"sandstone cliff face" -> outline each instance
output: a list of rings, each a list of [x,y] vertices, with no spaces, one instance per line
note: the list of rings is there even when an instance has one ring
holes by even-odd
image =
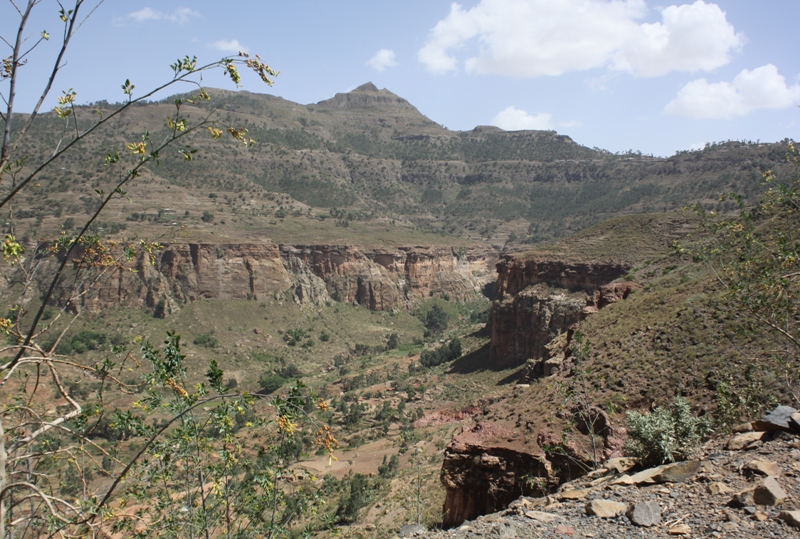
[[[522,495],[542,496],[553,490],[568,478],[582,475],[583,471],[591,462],[588,453],[572,444],[562,444],[550,433],[544,432],[534,439],[531,434],[490,422],[477,422],[471,426],[462,428],[445,450],[441,479],[446,489],[446,496],[443,511],[443,526],[448,527],[455,526],[480,515],[502,510],[512,501]],[[548,445],[559,446],[559,451],[548,455],[539,447]]]
[[[592,462],[596,450],[600,459],[617,454],[625,438],[624,429],[615,429],[603,410],[594,410],[593,434],[604,439],[600,448],[593,447],[586,424],[581,424],[581,410],[567,410],[560,412],[570,416],[578,431],[566,436],[558,429],[552,431],[538,428],[540,417],[530,417],[521,401],[521,408],[516,409],[517,421],[513,426],[506,421],[481,421],[459,433],[445,450],[441,479],[446,489],[444,526],[454,526],[480,515],[499,510],[521,495],[544,495],[566,480],[582,475]],[[522,382],[558,372],[568,355],[572,327],[584,317],[607,305],[625,298],[636,285],[632,283],[610,283],[630,270],[626,264],[570,264],[560,261],[527,259],[521,261],[506,256],[497,266],[498,274],[495,297],[492,305],[490,359],[494,367],[510,367],[526,362]]]
[[[178,244],[166,246],[152,265],[142,256],[135,263],[135,272],[118,270],[100,289],[94,297],[83,299],[82,308],[97,310],[118,304],[153,309],[156,315],[167,315],[186,303],[202,299],[262,299],[271,298],[292,300],[300,304],[318,304],[332,299],[360,304],[374,310],[406,309],[427,297],[447,294],[456,301],[468,300],[494,279],[492,266],[497,254],[476,249],[458,253],[450,248],[406,247],[395,249],[363,249],[351,246],[316,245],[310,246],[255,244]]]
[[[490,353],[493,364],[500,367],[508,367],[523,363],[528,359],[547,360],[546,344],[561,333],[564,333],[585,315],[587,307],[599,308],[612,293],[599,294],[595,301],[595,293],[613,280],[627,273],[631,266],[623,264],[595,264],[583,263],[571,264],[560,261],[537,260],[533,259],[516,260],[507,256],[497,264],[498,277],[496,291],[491,313],[491,342]]]

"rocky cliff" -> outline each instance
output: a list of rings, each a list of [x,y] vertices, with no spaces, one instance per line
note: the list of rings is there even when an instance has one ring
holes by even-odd
[[[406,309],[427,297],[447,295],[455,301],[468,300],[494,279],[493,265],[497,257],[495,253],[478,249],[457,250],[444,247],[401,247],[394,249],[367,249],[351,246],[320,245],[231,244],[176,244],[165,246],[152,265],[144,255],[135,261],[135,271],[117,270],[92,297],[82,298],[82,308],[95,311],[115,304],[153,309],[156,315],[162,316],[179,309],[180,305],[200,299],[282,299],[303,304],[316,304],[331,300],[354,302],[374,310]]]
[[[499,510],[521,495],[544,495],[565,481],[584,474],[596,457],[600,460],[617,454],[625,439],[624,429],[614,428],[607,413],[594,407],[590,410],[561,408],[545,425],[541,425],[541,418],[527,409],[534,397],[531,386],[520,384],[514,390],[507,408],[488,407],[472,427],[466,427],[454,438],[445,451],[441,479],[446,489],[446,497],[443,510],[445,526],[454,526],[479,515]],[[631,269],[625,263],[568,263],[556,260],[518,259],[506,255],[497,265],[498,276],[491,314],[490,360],[495,368],[505,368],[527,362],[522,372],[523,382],[559,372],[569,353],[571,331],[582,318],[605,306],[625,298],[636,286],[632,283],[611,283]],[[566,424],[577,427],[568,436]]]
[[[627,273],[631,267],[623,263],[571,263],[555,260],[521,259],[505,256],[497,265],[498,277],[491,315],[492,335],[490,353],[492,363],[499,367],[508,367],[522,363],[529,359],[546,360],[546,345],[560,333],[564,333],[585,315],[587,306],[596,308],[614,293],[596,293],[609,283]]]

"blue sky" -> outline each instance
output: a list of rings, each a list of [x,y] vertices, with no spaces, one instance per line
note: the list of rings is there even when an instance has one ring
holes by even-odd
[[[120,85],[128,78],[142,91],[171,77],[170,62],[189,53],[206,62],[246,49],[282,72],[271,89],[253,77],[244,78],[244,90],[271,93],[302,104],[314,103],[370,81],[409,100],[427,117],[451,129],[466,130],[489,123],[511,130],[527,128],[554,129],[587,146],[617,151],[636,150],[661,156],[701,146],[706,142],[733,139],[773,141],[800,136],[800,64],[797,60],[798,0],[730,0],[658,3],[650,0],[431,0],[294,0],[290,2],[182,0],[135,3],[110,0],[85,2],[83,14],[98,6],[76,35],[53,95],[74,87],[80,102],[122,100]],[[56,41],[52,39],[31,55],[17,94],[21,108],[31,108]],[[57,2],[42,0],[29,26],[32,41],[43,29],[56,36],[59,27]],[[10,1],[3,0],[0,6],[0,35],[11,41],[19,19]],[[204,79],[206,86],[231,88],[231,83],[218,74]]]

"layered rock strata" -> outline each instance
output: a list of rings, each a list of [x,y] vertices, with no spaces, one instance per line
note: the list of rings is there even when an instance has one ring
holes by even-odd
[[[576,263],[572,264],[561,261],[529,259],[518,260],[506,255],[497,265],[498,277],[491,315],[491,340],[490,355],[493,365],[500,367],[509,367],[523,363],[529,359],[545,361],[548,357],[546,345],[560,334],[565,332],[587,314],[615,301],[628,293],[618,289],[614,286],[606,290],[605,285],[627,273],[631,266],[621,263]]]
[[[537,428],[538,418],[526,417],[524,408],[519,410],[517,423],[513,427],[506,422],[480,421],[462,430],[446,448],[440,477],[447,491],[443,510],[444,526],[454,526],[483,514],[499,510],[521,495],[545,495],[567,479],[582,475],[594,461],[618,455],[626,434],[623,428],[614,428],[608,415],[599,409],[566,411],[578,428],[569,437],[560,431]],[[628,296],[635,286],[632,282],[611,283],[631,269],[627,264],[569,264],[561,261],[525,259],[520,261],[506,256],[497,266],[498,277],[491,315],[490,360],[493,368],[507,368],[527,362],[522,374],[524,382],[558,372],[568,354],[572,330],[583,317]],[[518,385],[514,397],[522,398],[530,386]],[[586,422],[586,413],[591,416],[591,428]]]
[[[391,310],[406,309],[429,296],[447,296],[456,301],[470,300],[495,278],[492,270],[497,254],[485,250],[475,249],[459,250],[443,247],[401,247],[394,249],[364,249],[352,246],[318,245],[230,244],[177,244],[165,246],[152,265],[144,255],[135,261],[135,271],[117,269],[92,297],[82,297],[79,307],[95,311],[115,305],[124,305],[153,309],[156,315],[166,315],[179,309],[180,305],[202,299],[272,299],[294,301],[300,304],[318,304],[332,300],[357,303],[374,310]]]

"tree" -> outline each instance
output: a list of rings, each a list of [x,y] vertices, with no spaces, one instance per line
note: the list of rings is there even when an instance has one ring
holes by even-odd
[[[188,163],[197,151],[189,145],[190,136],[206,131],[215,139],[226,133],[248,146],[253,144],[245,129],[234,126],[217,127],[212,113],[187,113],[187,106],[211,99],[198,82],[205,71],[221,68],[237,86],[241,82],[240,66],[252,70],[268,85],[276,73],[257,56],[241,55],[204,64],[189,55],[171,64],[172,76],[163,84],[139,96],[130,80],[122,82],[123,103],[113,106],[102,104],[99,117],[89,118],[86,108],[76,106],[77,90],[64,90],[52,114],[41,109],[53,90],[75,31],[102,2],[90,7],[85,0],[64,4],[30,0],[23,4],[12,3],[20,18],[15,36],[0,36],[11,51],[0,66],[0,82],[4,82],[0,163],[0,210],[7,213],[10,229],[3,241],[3,255],[18,285],[8,290],[0,328],[9,339],[0,356],[0,537],[85,536],[119,532],[131,537],[271,536],[297,514],[293,508],[307,507],[310,497],[290,502],[283,486],[291,456],[285,448],[295,443],[314,401],[299,382],[285,396],[268,399],[272,412],[267,421],[252,414],[261,396],[232,393],[223,384],[223,370],[212,360],[203,381],[187,379],[178,335],[169,334],[162,350],[142,341],[131,347],[103,344],[111,350],[102,360],[91,362],[60,347],[79,312],[80,299],[96,292],[99,283],[137,257],[154,260],[161,245],[147,241],[123,243],[105,240],[91,231],[111,200],[126,196],[126,188],[148,167],[157,165],[164,152],[173,147]],[[79,144],[114,130],[112,121],[129,108],[151,98],[156,92],[188,83],[196,90],[177,99],[164,127],[155,126],[158,138],[149,131],[106,155],[82,156],[105,163],[107,185],[97,189],[92,211],[85,221],[55,237],[28,246],[15,237],[15,211],[34,187],[47,187],[47,171],[55,171],[58,160],[78,151]],[[50,39],[58,43],[49,76],[31,113],[20,115],[16,109],[16,94],[31,52]],[[32,134],[42,122],[60,121],[64,129],[48,152],[30,152]],[[27,40],[32,12],[49,7],[60,29],[56,37],[44,30],[32,44]],[[238,431],[244,426],[259,428],[269,442],[260,448]],[[141,380],[122,378],[128,369],[139,363],[150,367]],[[324,427],[316,432],[317,442],[330,449],[336,441]],[[132,400],[135,406],[115,408],[113,403]]]
[[[425,321],[425,328],[434,334],[439,334],[446,330],[449,322],[449,315],[438,305],[434,305],[427,313]]]
[[[759,335],[773,342],[756,360],[761,367],[776,372],[794,396],[795,401],[800,402],[797,386],[800,379],[800,282],[800,152],[790,141],[787,145],[787,159],[795,168],[789,178],[779,178],[771,170],[764,174],[766,191],[756,204],[746,204],[743,198],[735,193],[722,198],[734,199],[739,211],[733,216],[722,216],[704,210],[699,205],[694,208],[701,217],[706,237],[693,247],[676,246],[678,250],[691,252],[697,260],[704,261],[713,272],[722,289],[726,302],[724,314],[737,321],[736,334],[729,336],[734,339]]]

